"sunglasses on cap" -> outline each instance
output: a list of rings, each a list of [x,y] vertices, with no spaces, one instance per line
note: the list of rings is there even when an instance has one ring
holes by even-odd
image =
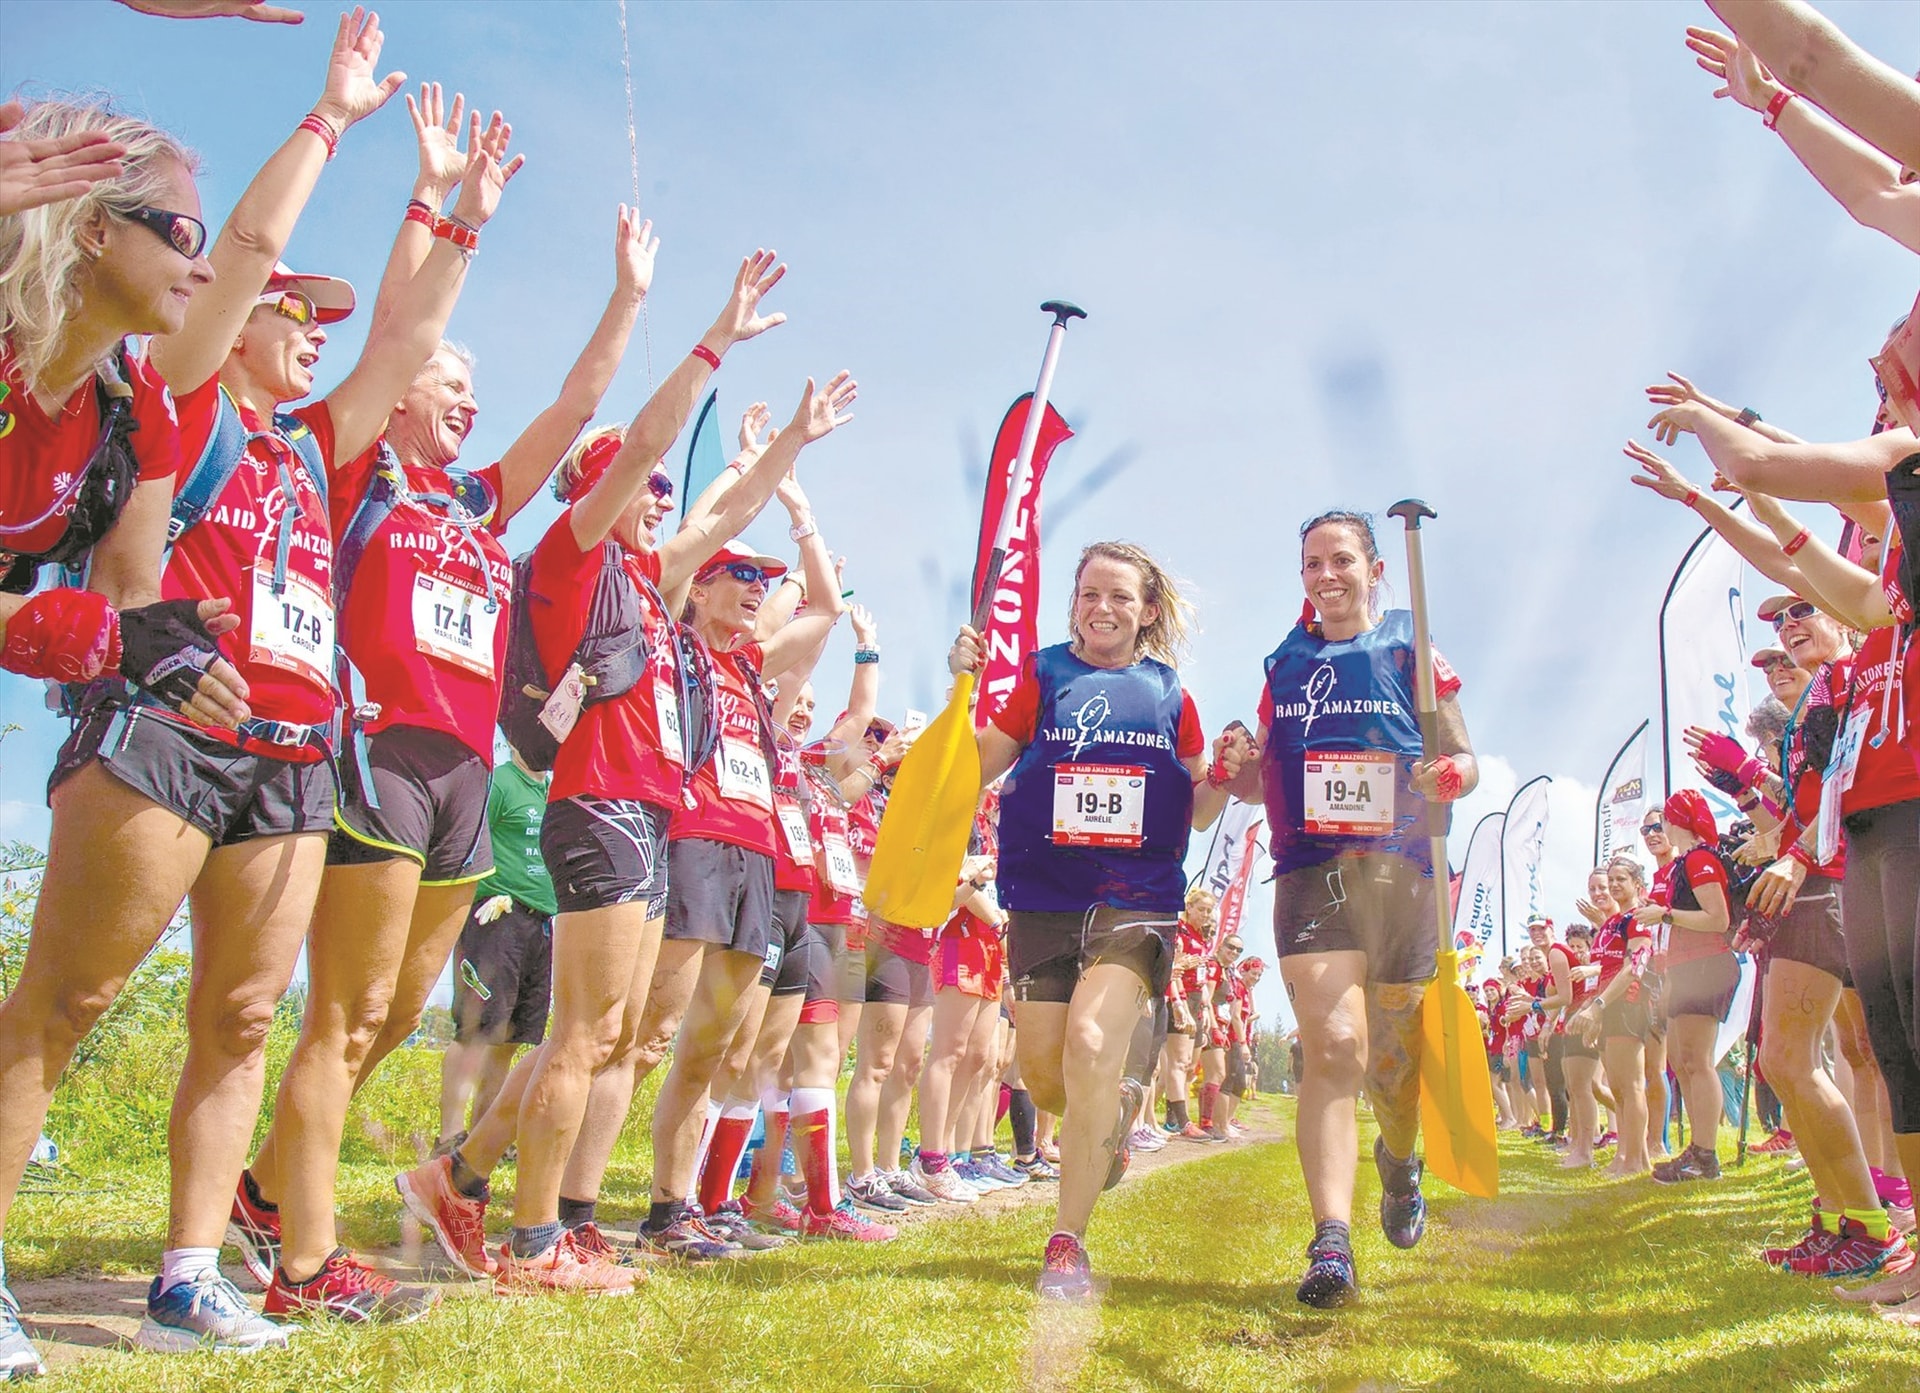
[[[759,566],[749,562],[735,561],[708,568],[704,575],[709,578],[724,573],[746,585],[770,583],[771,577],[768,572]]]
[[[209,234],[204,223],[188,215],[143,205],[127,210],[114,210],[123,218],[143,225],[168,242],[174,250],[189,260],[197,259],[205,249]]]
[[[1816,605],[1803,600],[1794,603],[1777,612],[1771,619],[1772,626],[1778,632],[1786,622],[1810,619],[1817,611]]]
[[[302,292],[290,290],[263,293],[257,301],[258,305],[271,307],[276,313],[302,327],[312,325],[317,318],[317,310],[312,300]]]

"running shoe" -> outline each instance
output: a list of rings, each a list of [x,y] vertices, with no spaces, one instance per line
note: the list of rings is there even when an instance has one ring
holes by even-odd
[[[1804,1262],[1814,1254],[1837,1241],[1838,1235],[1816,1225],[1811,1227],[1805,1236],[1791,1247],[1763,1249],[1762,1259],[1770,1266],[1785,1269],[1792,1269],[1794,1264]]]
[[[1129,1145],[1132,1150],[1147,1153],[1151,1153],[1162,1149],[1165,1144],[1164,1136],[1156,1129],[1149,1126],[1142,1126],[1134,1130],[1129,1137]]]
[[[1057,1144],[1053,1142],[1037,1142],[1037,1153],[1049,1163],[1057,1166],[1060,1162],[1060,1155]]]
[[[977,1195],[999,1190],[1007,1187],[991,1176],[969,1156],[951,1158],[947,1172],[956,1176],[975,1191]]]
[[[1382,1185],[1380,1215],[1383,1232],[1396,1247],[1409,1250],[1419,1242],[1425,1228],[1426,1206],[1420,1189],[1423,1167],[1417,1154],[1401,1162],[1394,1161],[1386,1150],[1383,1138],[1376,1137],[1374,1157]]]
[[[466,1141],[469,1135],[468,1131],[462,1129],[451,1136],[438,1139],[430,1150],[428,1159],[437,1159],[448,1156]]]
[[[1307,1249],[1309,1266],[1297,1290],[1297,1299],[1304,1304],[1320,1309],[1334,1309],[1346,1305],[1358,1292],[1352,1255],[1344,1235],[1316,1236]]]
[[[1671,1184],[1699,1180],[1710,1180],[1722,1178],[1717,1156],[1713,1152],[1689,1145],[1680,1155],[1652,1166],[1652,1177],[1656,1183]]]
[[[136,1346],[154,1352],[178,1352],[207,1349],[250,1351],[287,1345],[287,1329],[255,1313],[238,1289],[215,1269],[209,1268],[190,1281],[180,1282],[161,1292],[158,1276],[150,1287],[144,1319],[134,1337]]]
[[[438,1292],[427,1287],[403,1285],[388,1278],[344,1247],[336,1248],[316,1276],[303,1283],[292,1283],[278,1270],[265,1296],[264,1311],[271,1316],[321,1315],[335,1317],[349,1323],[387,1322],[406,1323],[421,1318],[438,1302]]]
[[[696,1222],[691,1215],[683,1214],[670,1224],[657,1230],[643,1223],[637,1234],[638,1244],[659,1255],[693,1262],[701,1262],[740,1257],[744,1250],[729,1241],[718,1239]]]
[[[1025,1159],[1015,1158],[1011,1163],[1013,1169],[1026,1176],[1032,1182],[1058,1182],[1059,1171],[1036,1152],[1033,1157]]]
[[[858,1204],[872,1211],[889,1214],[905,1212],[914,1202],[894,1192],[887,1176],[877,1170],[866,1175],[849,1180],[846,1187],[847,1194]]]
[[[1130,1077],[1123,1077],[1120,1084],[1118,1117],[1115,1132],[1119,1139],[1112,1156],[1102,1190],[1113,1189],[1125,1175],[1131,1159],[1130,1139],[1128,1133],[1130,1120],[1138,1114],[1146,1089],[1141,1082]]]
[[[799,1233],[801,1218],[800,1211],[780,1197],[769,1206],[759,1206],[754,1204],[749,1196],[741,1199],[742,1210],[749,1220],[764,1232],[793,1235]]]
[[[1764,1140],[1749,1147],[1749,1151],[1754,1154],[1774,1154],[1793,1151],[1797,1147],[1790,1129],[1781,1128]]]
[[[40,1376],[46,1372],[44,1363],[21,1324],[18,1303],[6,1286],[0,1284],[0,1381],[23,1380]]]
[[[1009,1166],[1006,1161],[996,1150],[988,1153],[983,1160],[976,1159],[976,1164],[981,1166],[990,1174],[1002,1182],[1006,1188],[1017,1188],[1028,1183],[1028,1177],[1023,1173]]]
[[[591,1219],[571,1228],[576,1254],[584,1259],[598,1261],[620,1266],[635,1266],[636,1250],[629,1245],[614,1240]]]
[[[1536,1123],[1531,1123],[1519,1130],[1521,1138],[1527,1140],[1537,1140],[1546,1135],[1542,1128]]]
[[[1902,1235],[1890,1232],[1885,1240],[1870,1237],[1864,1226],[1853,1220],[1842,1218],[1839,1235],[1817,1252],[1787,1266],[1785,1270],[1810,1277],[1859,1278],[1882,1274],[1895,1275],[1910,1271],[1916,1264],[1916,1256]]]
[[[1191,1141],[1204,1141],[1209,1139],[1210,1133],[1196,1123],[1191,1121],[1175,1135],[1183,1139]]]
[[[950,1162],[948,1166],[938,1171],[925,1171],[916,1157],[909,1174],[913,1182],[939,1202],[971,1205],[979,1199],[980,1191],[965,1178],[958,1163]]]
[[[270,1209],[254,1202],[249,1193],[249,1174],[244,1172],[237,1185],[225,1238],[238,1249],[248,1273],[263,1289],[271,1286],[278,1266],[280,1245],[280,1217],[277,1209]]]
[[[496,1290],[505,1295],[556,1292],[592,1295],[629,1295],[643,1276],[639,1271],[595,1258],[582,1251],[575,1231],[563,1229],[555,1243],[540,1254],[515,1256],[510,1241],[500,1244],[494,1277]]]
[[[1072,1302],[1086,1301],[1093,1295],[1093,1285],[1088,1258],[1083,1243],[1072,1234],[1057,1232],[1049,1238],[1044,1253],[1042,1270],[1037,1282],[1037,1289],[1041,1298]]]
[[[801,1216],[800,1229],[801,1237],[836,1239],[861,1242],[881,1242],[893,1240],[899,1231],[894,1227],[867,1220],[857,1213],[850,1198],[844,1196],[839,1205],[823,1216],[806,1210]]]
[[[398,1176],[394,1183],[408,1210],[429,1229],[451,1262],[470,1277],[483,1278],[494,1274],[494,1263],[487,1249],[484,1228],[487,1200],[466,1197],[454,1186],[451,1175],[452,1158],[440,1156]]]
[[[1617,1146],[1618,1142],[1618,1131],[1609,1130],[1601,1135],[1594,1145],[1596,1150]]]
[[[915,1207],[928,1207],[938,1205],[939,1199],[916,1181],[907,1169],[879,1173],[889,1191],[896,1197]]]
[[[1251,1129],[1245,1124],[1236,1119],[1228,1121],[1228,1130],[1231,1136],[1237,1138],[1247,1135]]]
[[[751,1222],[738,1200],[729,1200],[701,1218],[703,1226],[724,1240],[735,1243],[748,1252],[759,1252],[786,1246],[787,1238],[763,1232]]]

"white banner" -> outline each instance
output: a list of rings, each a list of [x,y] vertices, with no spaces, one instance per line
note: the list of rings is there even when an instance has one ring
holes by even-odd
[[[1664,747],[1668,763],[1662,798],[1679,788],[1700,787],[1723,827],[1737,816],[1733,803],[1698,776],[1683,740],[1685,730],[1696,725],[1745,745],[1744,724],[1751,707],[1743,621],[1744,562],[1719,534],[1710,533],[1692,549],[1675,576],[1661,611],[1660,650],[1663,690]]]
[[[1542,911],[1540,875],[1548,816],[1548,790],[1552,780],[1541,775],[1520,788],[1508,806],[1501,835],[1502,927],[1500,951],[1504,954],[1530,942],[1524,927],[1529,917]]]
[[[1494,972],[1481,970],[1486,945],[1499,920],[1501,861],[1500,842],[1507,815],[1497,812],[1483,817],[1474,829],[1467,846],[1453,918],[1453,939],[1463,983],[1481,981]]]
[[[1264,805],[1231,798],[1221,816],[1207,862],[1197,883],[1212,892],[1217,904],[1223,904],[1240,871],[1248,847],[1264,822]],[[1216,920],[1216,945],[1221,924]]]
[[[1613,855],[1622,851],[1645,858],[1639,838],[1640,821],[1647,803],[1646,764],[1650,725],[1644,724],[1617,756],[1602,785],[1597,832],[1597,865],[1605,865]]]

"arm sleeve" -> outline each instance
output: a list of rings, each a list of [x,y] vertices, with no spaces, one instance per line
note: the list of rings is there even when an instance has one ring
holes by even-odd
[[[1436,695],[1436,700],[1443,700],[1457,696],[1464,684],[1437,648],[1432,648],[1431,653]]]
[[[1190,693],[1183,688],[1181,713],[1176,748],[1177,755],[1184,760],[1205,752],[1206,742],[1196,706]]]
[[[1030,656],[1023,668],[1020,680],[1001,707],[991,718],[991,724],[1024,746],[1032,742],[1037,731],[1040,699],[1040,689],[1033,661]]]

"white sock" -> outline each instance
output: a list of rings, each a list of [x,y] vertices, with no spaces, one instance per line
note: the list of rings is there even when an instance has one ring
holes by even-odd
[[[206,1273],[218,1274],[218,1258],[220,1250],[216,1247],[187,1247],[168,1250],[163,1253],[159,1273],[159,1285],[162,1292],[184,1282],[193,1282]]]

